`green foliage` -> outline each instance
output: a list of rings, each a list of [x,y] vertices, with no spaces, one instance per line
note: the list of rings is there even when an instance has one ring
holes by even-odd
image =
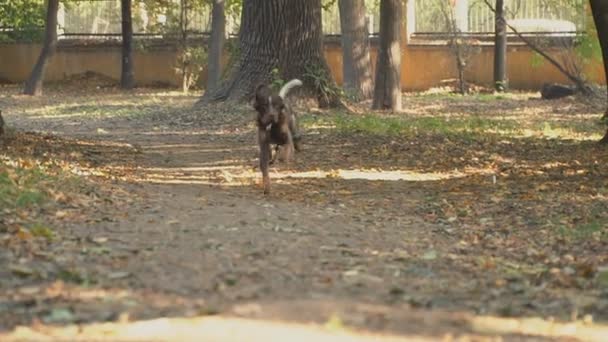
[[[579,37],[576,52],[579,58],[586,62],[595,61],[601,61],[602,55],[601,47],[597,36],[597,32],[591,31],[581,34]]]
[[[44,34],[45,14],[46,12],[44,0],[31,0],[9,1],[0,1],[0,26],[4,29],[0,34],[0,42],[37,42],[42,40]]]
[[[228,15],[236,16],[240,16],[240,15],[242,11],[243,0],[226,0],[225,7],[226,11]]]
[[[280,72],[278,68],[274,68],[271,72],[271,86],[274,90],[279,91],[280,89],[285,83],[280,74]]]
[[[533,68],[538,68],[544,65],[545,61],[545,59],[543,56],[536,52],[533,53],[530,63]]]
[[[327,11],[331,9],[337,1],[338,0],[323,0],[321,5],[323,9]]]
[[[204,8],[208,8],[210,4],[210,0],[184,0],[185,18],[182,18],[181,7],[180,1],[160,0],[142,0],[141,3],[149,19],[147,24],[146,31],[151,32],[156,32],[160,34],[180,34],[186,24],[190,30],[192,28],[188,23],[192,23],[196,13],[201,13]],[[143,25],[142,18],[134,12],[133,18],[139,26]],[[162,17],[165,20],[158,20]]]
[[[327,74],[327,69],[321,65],[317,64],[307,64],[305,67],[304,77],[313,83],[314,87],[317,91],[322,101],[320,102],[328,104],[332,102],[332,99],[339,98],[343,96],[343,90],[335,85],[330,75]]]

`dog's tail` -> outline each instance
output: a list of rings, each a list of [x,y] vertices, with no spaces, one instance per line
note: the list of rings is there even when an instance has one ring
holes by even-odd
[[[293,79],[285,84],[280,90],[279,95],[282,99],[285,99],[286,96],[289,91],[293,88],[298,86],[302,86],[304,84],[298,79]]]

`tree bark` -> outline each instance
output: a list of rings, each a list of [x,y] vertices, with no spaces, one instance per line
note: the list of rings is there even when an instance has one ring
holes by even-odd
[[[133,37],[132,14],[131,0],[121,0],[122,30],[122,52],[121,75],[121,87],[124,89],[131,89],[135,86],[133,63]]]
[[[45,36],[42,50],[36,63],[27,81],[26,81],[23,93],[27,95],[32,95],[37,96],[42,94],[42,89],[45,70],[49,60],[56,51],[57,43],[57,32],[59,0],[48,0],[45,30]]]
[[[211,30],[211,34],[209,44],[207,83],[206,91],[210,91],[216,88],[221,76],[221,63],[225,38],[226,21],[225,12],[225,0],[213,0]]]
[[[498,92],[503,92],[508,89],[507,70],[506,64],[507,52],[507,31],[506,20],[504,10],[504,0],[496,0],[495,23],[495,40],[494,63],[494,80],[495,90]]]
[[[353,94],[356,100],[365,100],[373,97],[373,83],[371,74],[368,31],[365,13],[365,0],[339,0],[339,4],[343,57],[343,72],[344,88]]]
[[[604,0],[590,0],[591,9],[598,35],[603,56],[604,71],[608,82],[608,1]],[[599,143],[608,144],[608,129],[604,136]],[[608,108],[604,115],[604,119],[608,121]],[[607,93],[608,91],[608,84],[607,85]]]
[[[319,84],[334,84],[323,54],[321,16],[321,0],[296,1],[292,0],[244,0],[239,39],[240,56],[233,68],[230,76],[215,90],[204,94],[201,103],[224,101],[244,101],[252,94],[256,85],[270,82],[272,69],[277,69],[282,80],[287,81],[294,78],[300,78],[304,83],[304,91],[316,96],[320,104],[324,104],[323,88]],[[328,101],[333,105],[338,103],[337,95],[333,94]],[[316,70],[318,75],[311,75],[310,69]]]
[[[401,53],[400,30],[402,14],[402,0],[381,0],[380,7],[380,38],[376,70],[374,97],[372,108],[377,109],[390,109],[394,111],[401,111],[401,87],[400,83],[401,73]]]

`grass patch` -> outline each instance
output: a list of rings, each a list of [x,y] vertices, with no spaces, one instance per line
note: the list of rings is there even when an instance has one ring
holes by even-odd
[[[42,204],[46,200],[47,196],[39,190],[45,187],[41,184],[52,181],[52,177],[44,173],[39,167],[25,168],[10,165],[5,162],[0,160],[0,207],[7,209],[13,209],[20,208],[25,209]]]
[[[301,125],[307,129],[316,128],[332,129],[342,134],[360,134],[384,136],[414,136],[422,134],[435,134],[470,139],[478,138],[483,135],[499,135],[509,137],[535,137],[549,139],[600,140],[602,130],[597,121],[589,120],[562,121],[551,122],[536,120],[525,121],[502,117],[501,115],[482,117],[478,115],[451,117],[438,117],[426,116],[422,117],[400,116],[389,116],[377,114],[355,115],[338,113],[324,116],[303,116],[300,121]]]
[[[567,241],[577,242],[589,240],[591,239],[608,240],[608,220],[604,219],[600,219],[569,227],[563,225],[559,225],[556,230],[560,237]]]
[[[20,227],[28,229],[33,236],[52,240],[54,236],[53,230],[45,223],[44,216],[49,214],[49,210],[58,199],[53,196],[78,188],[82,185],[79,179],[52,165],[46,165],[24,160],[16,160],[0,156],[0,231],[7,231],[11,226],[13,230]]]
[[[476,116],[459,118],[431,117],[417,117],[419,118],[388,116],[382,116],[371,114],[360,116],[338,114],[322,118],[310,119],[303,124],[310,127],[314,125],[329,126],[341,133],[353,133],[386,136],[399,136],[403,135],[408,136],[427,133],[433,134],[452,135],[465,135],[489,133],[509,133],[513,134],[519,132],[519,124],[514,120],[487,119]]]
[[[510,98],[509,94],[482,93],[475,93],[466,95],[462,95],[457,93],[447,92],[441,92],[437,93],[422,93],[411,96],[413,98],[429,100],[447,100],[457,102],[490,102],[498,100],[505,100]]]
[[[128,96],[123,94],[111,95],[100,99],[85,97],[78,102],[72,101],[68,101],[63,103],[47,104],[40,106],[23,109],[24,114],[46,118],[63,117],[67,118],[74,117],[84,117],[94,119],[116,118],[118,117],[132,119],[165,119],[183,111],[192,111],[192,104],[196,97],[192,96],[173,96],[169,93],[165,94],[159,92],[158,94],[142,95],[135,94]]]

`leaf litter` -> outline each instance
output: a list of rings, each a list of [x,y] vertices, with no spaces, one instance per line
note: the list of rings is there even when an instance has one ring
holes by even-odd
[[[498,98],[406,96],[405,113],[396,116],[377,112],[371,120],[361,115],[302,111],[305,146],[293,164],[273,167],[273,193],[267,198],[261,196],[252,111],[242,106],[193,107],[196,97],[154,90],[138,90],[133,97],[105,88],[101,98],[68,87],[39,100],[22,97],[9,87],[2,90],[8,121],[18,128],[0,146],[2,173],[25,194],[9,206],[5,206],[0,224],[3,245],[0,310],[4,328],[35,321],[61,323],[115,320],[127,314],[130,319],[229,311],[231,306],[253,301],[330,299],[424,310],[442,310],[511,317],[534,316],[569,321],[590,317],[598,323],[608,320],[608,290],[605,277],[608,264],[607,155],[605,148],[591,141],[601,130],[593,108],[572,99],[549,102],[531,99],[529,93]],[[20,184],[25,169],[49,175],[35,183],[36,195]],[[364,320],[353,324],[346,313],[342,318],[328,315],[328,322],[345,322],[359,328],[379,329]],[[414,172],[410,179],[382,180],[383,172]],[[300,173],[325,172],[325,177],[300,177]],[[387,131],[382,120],[395,120]],[[343,170],[356,176],[346,179]],[[105,295],[86,295],[105,290]],[[427,178],[430,173],[446,177]]]

